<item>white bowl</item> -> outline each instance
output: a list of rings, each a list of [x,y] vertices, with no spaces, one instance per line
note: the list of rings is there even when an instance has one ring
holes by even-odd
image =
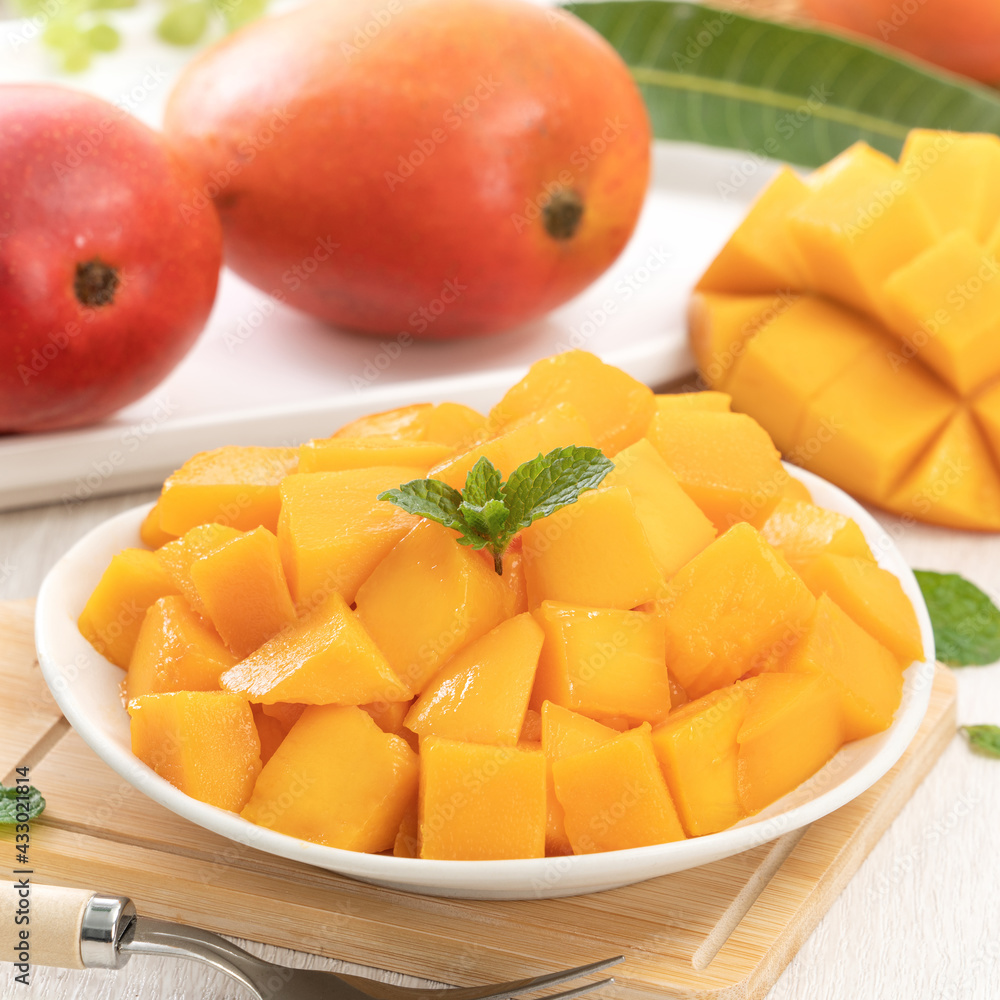
[[[94,651],[75,626],[86,600],[113,555],[124,547],[141,545],[138,528],[149,506],[137,507],[108,520],[79,541],[52,569],[42,585],[37,605],[36,642],[42,672],[66,718],[99,757],[127,781],[170,810],[207,829],[250,847],[384,886],[432,895],[488,899],[525,899],[563,896],[604,890],[699,866],[747,850],[827,815],[865,791],[897,762],[913,738],[926,711],[933,679],[934,643],[929,617],[917,583],[890,537],[860,505],[832,484],[796,468],[817,503],[855,518],[883,567],[896,574],[915,608],[929,659],[905,670],[902,702],[888,731],[847,745],[815,776],[761,813],[719,833],[679,842],[582,856],[496,861],[436,861],[359,853],[318,845],[251,824],[235,814],[192,799],[162,779],[131,754],[128,716],[118,696],[123,672]]]

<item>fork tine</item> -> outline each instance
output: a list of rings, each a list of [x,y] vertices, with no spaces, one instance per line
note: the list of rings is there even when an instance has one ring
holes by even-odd
[[[560,984],[605,969],[622,961],[625,956],[618,956],[613,958],[566,970],[510,982],[479,987],[457,988],[448,988],[436,990],[421,990],[422,1000],[506,1000],[518,994]],[[597,983],[590,983],[564,993],[544,998],[544,1000],[570,1000],[611,980],[605,980]]]

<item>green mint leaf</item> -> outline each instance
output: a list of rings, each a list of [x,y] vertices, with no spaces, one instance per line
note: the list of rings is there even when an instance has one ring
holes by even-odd
[[[461,517],[473,532],[489,541],[499,538],[503,534],[508,518],[508,511],[503,501],[499,499],[491,499],[481,506],[476,506],[464,500],[459,509]]]
[[[459,509],[463,501],[461,493],[450,486],[436,479],[424,479],[407,482],[396,489],[390,489],[378,495],[378,499],[393,503],[409,513],[427,518],[448,527],[461,530],[462,518]]]
[[[465,503],[478,507],[484,507],[489,501],[501,499],[502,476],[500,471],[484,456],[479,459],[468,474],[462,495]]]
[[[19,809],[18,800],[24,786],[19,787],[15,786],[7,787],[0,784],[0,825],[14,825],[24,821],[23,816],[23,807],[24,799],[20,799],[22,805]],[[37,818],[45,809],[45,800],[34,786],[27,786],[27,815],[29,820]],[[21,812],[21,818],[17,817]]]
[[[582,493],[598,486],[615,466],[598,448],[582,446],[567,446],[536,457],[518,467],[512,474],[503,488],[504,500],[510,512],[508,527],[513,533],[538,519],[552,514],[555,510],[575,502]]]
[[[933,628],[937,658],[950,666],[962,666],[991,664],[1000,659],[1000,611],[983,591],[959,575],[917,570],[915,575],[928,608]]]
[[[969,742],[970,747],[977,753],[987,756],[1000,758],[1000,726],[989,724],[979,724],[981,725],[964,726],[959,729],[964,733]]]

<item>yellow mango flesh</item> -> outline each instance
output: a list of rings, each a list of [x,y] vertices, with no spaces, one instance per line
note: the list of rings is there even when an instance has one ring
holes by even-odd
[[[717,389],[725,389],[748,342],[765,326],[782,313],[795,298],[789,296],[781,297],[772,295],[744,296],[700,291],[693,294],[688,307],[688,325],[691,348],[700,370],[710,384]],[[657,405],[657,413],[671,409]],[[720,412],[730,408],[717,407]]]
[[[615,455],[615,468],[602,482],[603,487],[623,486],[627,488],[661,574],[667,579],[715,538],[716,532],[712,523],[684,491],[660,454],[648,439],[644,438]]]
[[[264,714],[262,705],[256,704],[251,704],[252,715],[260,743],[260,758],[263,766],[268,762],[287,734],[287,730],[278,719]]]
[[[447,446],[451,450],[463,450],[471,446],[485,431],[486,417],[474,410],[461,404],[445,402],[438,404],[416,404],[362,417],[341,427],[333,436],[338,438],[389,437],[400,440],[433,442]]]
[[[935,522],[957,528],[1000,531],[1000,480],[989,448],[973,417],[963,410],[958,412],[905,476],[891,496],[893,505],[919,512],[926,518],[932,513]]]
[[[802,481],[791,475],[782,493],[782,499],[793,500],[808,503],[812,503],[812,495]]]
[[[897,268],[934,243],[939,234],[929,214],[897,165],[865,144],[857,143],[838,157],[822,174],[811,178],[809,195],[788,215],[792,236],[805,264],[807,287],[875,316],[880,315],[881,288],[887,277]]]
[[[339,437],[312,440],[300,446],[298,452],[298,472],[337,471],[385,466],[404,466],[426,470],[447,458],[453,450],[450,446],[430,441],[410,441],[378,436],[368,436],[359,438]]]
[[[756,200],[743,221],[700,279],[697,286],[698,291],[737,293],[749,295],[771,292],[775,289],[796,289],[802,287],[802,264],[788,227],[788,216],[809,195],[809,189],[789,167],[781,169],[773,181]]]
[[[296,467],[298,451],[294,448],[273,448],[246,446],[226,446],[213,451],[197,454],[166,479],[158,504],[160,529],[179,537],[196,525],[217,522],[242,530],[250,530],[261,525],[275,532],[280,505],[278,486],[282,479]]]
[[[230,693],[181,691],[146,695],[129,702],[132,753],[160,776],[191,797],[226,810],[238,812],[248,800],[261,769],[260,744],[249,703],[244,699]]]
[[[958,230],[895,271],[885,283],[886,313],[894,332],[911,346],[917,355],[960,394],[969,395],[994,377],[1000,366],[1000,264],[995,253],[986,249],[963,230]]]
[[[183,536],[162,546],[155,555],[170,577],[175,588],[184,595],[193,608],[205,617],[209,615],[191,575],[191,569],[195,562],[226,544],[241,537],[241,533],[238,529],[215,523],[208,523],[190,528]]]
[[[663,578],[633,501],[626,487],[615,486],[584,493],[577,502],[533,523],[522,532],[524,564],[529,605],[534,608],[547,599],[597,608],[630,609],[657,596],[663,585]]]
[[[783,498],[760,530],[764,540],[780,551],[791,566],[797,569],[809,560],[824,552],[866,559],[874,561],[874,557],[857,523],[840,513],[822,508],[808,502]]]
[[[546,780],[545,757],[541,751],[463,742],[430,736],[420,739],[419,837],[421,857],[443,860],[493,860],[544,856],[546,820]]]
[[[590,608],[545,601],[535,613],[545,635],[531,705],[539,710],[546,700],[595,719],[623,717],[633,723],[662,721],[670,711],[671,699],[662,621],[657,615],[641,612]]]
[[[119,667],[127,669],[147,608],[160,598],[181,593],[180,589],[160,559],[154,553],[141,549],[125,549],[114,556],[85,605],[78,620],[78,629],[97,652]]]
[[[991,134],[967,134],[919,129],[914,129],[909,134],[900,158],[904,174],[943,235],[963,229],[981,243],[986,242],[1000,219],[1000,138]]]
[[[358,705],[369,714],[383,732],[405,736],[404,729],[404,720],[412,704],[412,700],[407,701],[393,702],[378,701]]]
[[[512,387],[490,413],[491,426],[501,428],[560,402],[570,404],[586,421],[597,446],[610,456],[642,437],[654,411],[653,393],[650,389],[619,369],[606,364],[590,352],[570,350],[536,362],[523,379]],[[589,442],[577,441],[570,443],[584,444]]]
[[[280,632],[221,676],[222,688],[241,694],[250,701],[271,704],[279,702],[312,705],[358,705],[370,702],[395,702],[409,700],[411,693],[392,670],[384,656],[340,595],[334,593],[304,617]]]
[[[382,732],[367,713],[354,706],[312,706],[305,710],[263,769],[241,815],[247,820],[283,833],[328,846],[350,850],[376,852],[392,849],[402,818],[416,799],[419,767],[416,755],[400,737]]]
[[[160,525],[158,504],[154,504],[143,520],[140,526],[140,538],[146,547],[153,550],[157,549],[168,542],[174,540],[176,536],[164,531]]]
[[[746,343],[740,363],[725,384],[737,410],[752,414],[765,428],[778,448],[787,454],[795,448],[806,403],[870,348],[872,339],[878,335],[878,328],[863,317],[834,304],[811,296],[803,296],[790,305]]]
[[[1000,188],[1000,138],[914,130],[899,164],[859,142],[812,175],[806,196],[781,218],[796,245],[802,269],[801,298],[793,299],[777,278],[768,286],[741,287],[739,276],[713,265],[706,274],[725,275],[725,280],[703,282],[691,301],[688,324],[691,346],[708,386],[731,394],[734,408],[756,418],[787,457],[867,501],[923,521],[979,530],[997,530],[1000,481],[995,464],[1000,448],[1000,375]],[[988,457],[963,408],[968,405],[993,454]],[[786,297],[768,310],[767,294]],[[774,205],[782,204],[781,185],[775,182]]]
[[[747,711],[748,699],[745,685],[736,683],[690,702],[673,712],[651,735],[655,752],[687,836],[699,836],[717,832],[729,827],[745,815],[739,799],[737,776],[737,736]]]
[[[296,621],[296,614],[283,571],[277,538],[265,528],[257,527],[191,563],[190,576],[210,620],[229,648],[240,658],[247,656],[282,629]]]
[[[694,411],[688,413],[658,414],[651,425],[648,436],[684,490],[721,533],[742,520],[761,525],[776,505],[788,478],[777,450],[765,431],[752,419],[743,414]]]
[[[634,848],[684,839],[684,833],[654,751],[648,723],[583,752],[553,760],[552,771],[556,795],[563,809],[566,834],[575,854]]]
[[[859,739],[887,729],[900,702],[902,690],[902,676],[894,655],[860,627],[824,593],[817,601],[815,613],[805,633],[781,666],[781,671],[817,675],[828,678],[835,688],[841,711],[841,732],[845,740]]]
[[[747,683],[750,694],[749,706],[738,734],[737,777],[740,804],[747,815],[753,815],[794,789],[821,768],[837,751],[843,743],[839,703],[830,681],[819,675],[788,673],[764,673]]]
[[[219,675],[235,664],[236,659],[213,629],[191,609],[183,597],[170,596],[158,599],[146,612],[130,660],[126,682],[126,697],[130,700],[149,694],[179,691],[210,691],[220,689]]]
[[[390,502],[377,500],[380,493],[425,476],[426,470],[403,466],[385,466],[366,469],[296,474],[287,477],[281,484],[281,510],[277,533],[285,573],[292,594],[299,608],[313,607],[331,593],[338,593],[349,603],[353,603],[358,589],[395,545],[418,520]]]
[[[812,614],[815,600],[801,579],[749,524],[736,525],[687,564],[671,581],[664,604],[668,666],[689,696],[696,699],[715,689],[729,685],[771,655],[774,650],[788,648]]]
[[[923,660],[924,652],[920,629],[915,612],[897,577],[867,560],[825,553],[811,560],[801,570],[803,578],[816,596],[825,593],[860,626],[894,654],[904,667],[915,661]]]
[[[430,470],[429,476],[443,481],[457,489],[464,488],[468,474],[479,459],[484,456],[499,470],[505,480],[521,464],[554,449],[572,445],[593,445],[594,441],[589,424],[574,406],[564,402],[548,407],[503,427],[494,436]]]
[[[618,735],[616,730],[556,704],[547,701],[542,704],[539,718],[541,730],[541,746],[546,758],[547,794],[546,854],[556,856],[567,855],[574,852],[565,831],[564,812],[556,796],[551,764],[556,760],[597,746]]]
[[[420,857],[419,846],[419,814],[415,806],[404,814],[395,838],[393,846],[393,855],[397,857],[416,858]]]
[[[706,391],[660,394],[656,394],[654,398],[657,412],[671,412],[681,409],[709,410],[715,412],[731,412],[731,397],[723,392],[704,390]]]
[[[457,653],[435,675],[414,703],[405,720],[405,727],[422,736],[437,736],[459,741],[513,746],[517,744],[521,734],[543,641],[543,631],[529,613],[524,613],[507,620]]]
[[[502,579],[483,555],[456,543],[456,533],[430,521],[423,521],[396,545],[357,592],[357,616],[384,655],[394,671],[414,693],[419,693],[443,664],[461,648],[493,629],[504,619],[510,602]]]

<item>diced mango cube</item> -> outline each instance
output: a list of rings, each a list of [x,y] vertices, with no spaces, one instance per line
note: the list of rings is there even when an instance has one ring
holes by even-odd
[[[985,248],[964,230],[957,230],[891,274],[884,286],[887,316],[893,330],[929,366],[962,395],[972,394],[1000,371],[1000,262],[996,253]]]
[[[220,674],[235,664],[236,658],[226,647],[214,629],[192,610],[185,599],[179,596],[168,596],[155,601],[146,612],[130,660],[126,682],[126,697],[130,700],[149,694],[179,691],[205,691],[220,690]]]
[[[166,480],[158,503],[160,529],[179,537],[197,525],[215,521],[244,531],[263,526],[274,532],[276,528],[280,504],[278,484],[296,467],[297,449],[242,446],[227,446],[193,456]]]
[[[746,296],[700,291],[692,295],[688,310],[688,327],[690,344],[699,369],[708,384],[717,389],[725,389],[748,343],[763,328],[783,312],[796,299],[790,295],[778,296],[772,295]],[[657,406],[657,412],[672,412],[671,408]],[[725,412],[730,407],[718,407],[716,412]]]
[[[809,288],[875,316],[880,316],[881,285],[892,272],[934,243],[939,234],[926,208],[907,181],[898,165],[859,141],[810,180],[810,194],[790,213],[789,224],[794,242],[802,255]]]
[[[654,751],[648,723],[638,728],[622,734],[591,749],[552,761],[552,771],[557,799],[563,808],[566,833],[576,855],[646,846],[684,839],[684,833]]]
[[[675,476],[683,489],[721,532],[743,520],[759,525],[765,521],[779,500],[788,476],[781,463],[779,453],[766,432],[756,421],[744,414],[692,411],[687,413],[658,414],[650,427],[649,438]]]
[[[426,470],[446,459],[453,452],[450,446],[436,442],[399,440],[390,437],[366,436],[357,438],[339,437],[312,440],[299,447],[298,472],[338,471],[386,466],[403,466]]]
[[[598,608],[630,609],[657,596],[663,585],[663,577],[629,491],[622,485],[584,493],[577,502],[533,523],[522,532],[524,561],[529,605],[536,608],[545,599]]]
[[[737,778],[737,736],[747,711],[748,699],[745,684],[738,682],[690,702],[675,711],[651,733],[654,748],[687,836],[699,836],[718,832],[729,827],[743,817],[743,810],[739,800]]]
[[[85,605],[78,620],[78,629],[97,652],[119,667],[127,669],[147,608],[161,597],[178,594],[180,589],[155,553],[140,549],[125,549],[114,556]]]
[[[501,428],[559,402],[569,403],[588,422],[595,444],[610,456],[642,437],[655,409],[652,391],[620,369],[606,364],[594,354],[579,350],[569,350],[536,362],[525,377],[511,388],[489,414],[491,426]],[[576,441],[567,443],[585,444],[590,442]]]
[[[464,646],[490,631],[506,617],[509,601],[504,582],[483,555],[457,543],[455,532],[430,521],[422,521],[394,547],[357,592],[357,615],[395,672],[416,694],[420,692],[439,668]]]
[[[772,292],[777,289],[798,289],[803,287],[802,262],[788,230],[788,215],[808,197],[809,189],[790,168],[784,166],[756,200],[740,225],[700,279],[697,286],[699,291],[751,294]]]
[[[902,691],[902,677],[893,654],[862,629],[826,595],[822,593],[817,601],[815,612],[806,632],[781,666],[782,671],[822,675],[833,683],[841,709],[842,737],[848,741],[868,736],[888,728],[899,705]]]
[[[474,410],[459,403],[445,402],[438,404],[416,404],[362,417],[341,427],[333,436],[339,438],[349,437],[354,438],[374,436],[391,437],[397,440],[423,441],[443,444],[454,450],[468,449],[486,430],[486,417]]]
[[[715,538],[716,530],[711,522],[681,487],[660,454],[648,439],[644,438],[615,455],[615,468],[602,483],[603,487],[625,486],[628,490],[660,571],[667,579]]]
[[[503,622],[484,636],[464,647],[436,673],[417,699],[405,719],[405,727],[422,736],[439,736],[458,741],[514,746],[520,738],[542,646],[543,632],[530,614],[524,613]]]
[[[519,466],[541,454],[546,454],[554,449],[572,445],[590,445],[594,443],[589,424],[574,406],[564,402],[555,404],[503,426],[493,436],[451,459],[431,469],[428,476],[442,480],[457,489],[464,488],[468,474],[481,457],[486,457],[501,473],[505,480]]]
[[[740,363],[726,383],[737,409],[755,416],[782,452],[790,453],[797,442],[797,434],[807,402],[862,355],[871,349],[872,341],[880,339],[879,327],[864,317],[834,303],[806,294],[788,306],[745,345]]]
[[[213,625],[231,650],[239,657],[246,657],[275,634],[295,621],[296,614],[283,571],[277,538],[261,526],[224,544],[191,564],[190,577]]]
[[[671,707],[663,625],[658,615],[641,612],[582,607],[546,601],[535,612],[545,634],[531,705],[539,709],[546,700],[593,718],[625,717],[633,724],[645,721],[658,722],[667,717]]]
[[[786,649],[795,641],[812,614],[815,600],[801,579],[749,524],[737,524],[681,569],[669,585],[664,603],[668,665],[689,696],[696,699],[713,690],[730,685],[778,649]]]
[[[684,410],[692,409],[699,410],[708,410],[714,412],[731,412],[731,397],[723,392],[706,390],[704,391],[658,394],[654,396],[656,412],[673,412],[679,409]]]
[[[241,532],[237,529],[217,523],[212,522],[190,528],[182,537],[162,546],[155,555],[170,576],[176,589],[184,595],[193,608],[205,617],[209,617],[208,612],[191,577],[191,568],[196,561],[213,552],[227,543],[241,537]]]
[[[392,849],[402,819],[416,799],[419,767],[416,755],[400,737],[382,732],[368,714],[356,707],[328,706],[307,707],[265,766],[241,815],[247,820],[285,834],[332,847],[356,851],[379,852]]]
[[[809,560],[824,552],[866,559],[874,561],[874,557],[861,530],[855,521],[843,514],[802,501],[783,498],[760,530],[764,540],[777,549],[793,568],[797,569]]]
[[[808,562],[802,569],[802,577],[816,596],[825,593],[860,626],[894,654],[904,667],[915,661],[923,661],[924,651],[920,628],[913,606],[895,575],[868,560],[826,553]]]
[[[542,857],[544,853],[546,820],[546,781],[545,758],[541,751],[463,742],[431,736],[420,739],[419,837],[421,857],[443,860],[488,860]]]
[[[154,503],[140,525],[140,537],[144,545],[151,550],[157,549],[168,542],[174,540],[176,536],[164,531],[160,526],[158,505]]]
[[[411,694],[393,671],[354,613],[339,594],[334,593],[304,617],[281,631],[224,674],[220,680],[223,688],[238,693],[252,701],[270,704],[281,702],[315,705],[359,705],[364,703],[406,701]]]
[[[260,744],[249,703],[239,696],[223,692],[181,692],[146,695],[129,702],[132,753],[160,776],[191,797],[226,810],[239,811],[248,800],[261,769]]]
[[[292,594],[299,608],[311,608],[332,592],[338,593],[349,603],[353,603],[358,589],[392,548],[418,520],[390,502],[378,500],[379,494],[425,475],[426,470],[402,466],[387,466],[367,469],[295,474],[287,477],[281,484],[281,510],[277,533],[285,573]]]
[[[837,751],[843,743],[840,708],[837,696],[830,681],[818,674],[764,673],[747,683],[750,694],[750,702],[738,736],[737,778],[740,802],[747,815],[752,815],[791,791],[818,771]]]

